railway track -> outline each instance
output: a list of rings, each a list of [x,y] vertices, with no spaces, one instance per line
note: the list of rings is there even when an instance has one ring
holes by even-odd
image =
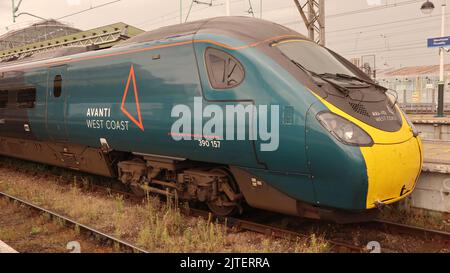
[[[362,253],[371,251],[370,246],[366,245],[369,241],[362,243],[354,243],[348,238],[341,238],[338,236],[334,236],[334,231],[329,231],[330,227],[334,230],[345,230],[346,233],[354,229],[360,229],[364,232],[382,232],[388,234],[396,234],[400,236],[406,236],[420,238],[424,241],[429,240],[433,240],[448,251],[450,251],[450,233],[412,226],[381,220],[372,221],[372,222],[341,226],[333,224],[327,224],[320,222],[311,222],[290,227],[285,227],[280,224],[287,216],[270,214],[276,219],[268,223],[267,216],[243,219],[239,218],[229,218],[213,217],[208,211],[194,208],[187,209],[180,209],[182,213],[188,216],[199,217],[209,220],[216,220],[221,223],[225,224],[229,227],[239,230],[255,232],[278,238],[288,239],[303,238],[308,238],[312,234],[303,226],[314,227],[319,226],[318,231],[327,234],[326,239],[330,247],[330,250],[334,252],[353,252]],[[127,252],[145,252],[145,250],[140,249],[107,235],[80,224],[76,222],[33,205],[27,202],[0,192],[0,196],[19,202],[40,211],[48,213],[57,218],[61,218],[67,223],[73,226],[77,225],[88,233],[95,234],[101,238],[119,246],[122,251]],[[110,188],[112,187],[96,184],[94,180],[88,186],[91,191],[101,191],[101,194],[116,194],[124,196],[128,200],[134,202],[143,203],[143,198],[137,196],[132,193]],[[402,252],[394,248],[381,247],[381,252]],[[293,221],[299,222],[297,217]]]
[[[411,236],[416,236],[421,238],[425,241],[433,241],[438,242],[442,248],[445,248],[450,253],[450,233],[442,231],[426,228],[398,223],[380,219],[370,222],[362,224],[374,229],[381,230],[385,230],[391,233],[403,234]]]
[[[308,237],[315,225],[320,233],[326,234],[325,238],[330,246],[332,252],[352,252],[360,253],[375,252],[391,253],[402,252],[404,251],[388,244],[379,244],[379,249],[374,249],[372,243],[379,243],[375,240],[368,240],[363,243],[354,243],[348,238],[336,236],[334,230],[341,229],[349,233],[353,230],[359,230],[366,233],[377,233],[397,236],[399,238],[405,238],[406,242],[411,236],[424,242],[432,242],[436,246],[430,252],[442,252],[440,251],[450,252],[450,233],[441,231],[402,224],[378,219],[370,222],[354,224],[342,225],[318,222],[301,223],[309,228],[287,227],[280,227],[276,224],[262,224],[257,221],[252,221],[237,219],[232,219],[231,222],[235,225],[243,229],[282,238]],[[280,223],[283,221],[280,218]]]
[[[311,232],[301,232],[297,227],[285,228],[272,224],[268,224],[256,219],[244,219],[232,217],[213,217],[209,211],[195,208],[189,208],[187,209],[181,209],[182,213],[188,216],[201,217],[207,220],[215,220],[232,228],[241,230],[254,232],[283,239],[308,238]],[[443,246],[447,246],[450,252],[450,233],[436,230],[412,226],[379,219],[370,222],[347,225],[348,228],[361,228],[365,230],[380,231],[392,234],[421,237],[424,240],[433,240],[441,242]],[[365,253],[378,250],[372,248],[369,243],[357,245],[347,240],[336,238],[329,236],[327,239],[331,251],[338,252]],[[94,188],[106,192],[113,192],[124,196],[137,202],[142,202],[142,198],[138,198],[132,193],[115,190],[97,185],[93,185]],[[398,250],[385,247],[381,247],[380,252],[391,253],[399,252]],[[285,216],[276,214],[275,218],[279,217],[279,220],[271,221],[277,223],[282,222]],[[311,222],[307,225],[320,225],[324,223]],[[265,217],[259,217],[262,219]]]
[[[212,217],[221,223],[226,225],[232,228],[237,228],[242,230],[260,233],[265,235],[283,239],[309,238],[310,234],[304,233],[289,229],[277,227],[273,225],[264,224],[253,221],[227,217],[228,218],[216,217]],[[326,240],[331,246],[331,250],[337,252],[350,252],[361,253],[366,251],[363,247],[357,246],[344,242],[333,240]],[[206,219],[211,219],[211,214],[207,211],[195,209],[190,209],[186,214],[193,216],[198,216],[202,217]]]
[[[206,220],[211,221],[217,221],[222,224],[226,225],[230,228],[238,229],[238,230],[254,232],[283,239],[308,238],[310,234],[282,228],[254,221],[232,217],[217,217],[212,215],[209,211],[195,208],[180,208],[180,210],[184,215],[192,217],[201,217]],[[133,202],[142,203],[146,197],[138,197],[132,193],[110,188],[100,185],[94,183],[89,186],[93,191],[100,191],[104,193],[111,194],[111,193],[120,195]],[[331,245],[331,250],[338,252],[353,252],[358,253],[367,252],[366,247],[357,246],[341,241],[331,240],[326,241]]]
[[[104,244],[108,244],[112,246],[116,249],[121,252],[132,253],[146,253],[148,252],[130,244],[126,242],[113,237],[109,235],[94,229],[58,214],[38,206],[26,201],[3,192],[0,192],[0,198],[5,198],[12,202],[19,204],[35,211],[42,214],[45,214],[51,217],[51,219],[55,219],[63,223],[66,227],[76,228],[82,233],[86,235],[91,236],[97,240]]]
[[[427,238],[437,237],[441,239],[447,243],[450,243],[450,233],[431,229],[402,224],[389,221],[385,220],[378,219],[371,222],[366,223],[366,225],[370,225],[375,228],[382,229],[387,229],[394,230],[399,233],[403,233],[413,235],[421,236]]]

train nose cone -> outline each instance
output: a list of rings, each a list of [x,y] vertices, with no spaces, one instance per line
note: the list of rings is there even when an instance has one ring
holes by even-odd
[[[389,204],[397,201],[407,196],[412,193],[421,170],[422,160],[422,150],[420,138],[413,137],[407,141],[400,143],[376,145],[372,147],[361,147],[361,151],[365,160],[366,164],[368,180],[368,188],[366,205],[368,209],[377,207],[381,204]]]
[[[365,146],[353,145],[348,145],[338,139],[327,130],[321,130],[315,117],[322,109],[318,106],[310,108],[307,123],[308,130],[306,135],[308,147],[308,156],[311,172],[314,176],[314,184],[317,203],[328,206],[348,210],[356,210],[371,209],[398,201],[412,193],[421,170],[423,159],[421,142],[404,114],[398,109],[401,127],[397,130],[391,131],[374,127],[352,116],[319,97],[320,102],[331,112],[344,118],[357,125],[372,138],[374,144]],[[379,122],[384,122],[381,118]]]

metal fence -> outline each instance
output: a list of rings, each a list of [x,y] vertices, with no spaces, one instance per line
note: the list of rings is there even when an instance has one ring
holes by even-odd
[[[435,113],[437,112],[438,76],[414,76],[412,77],[398,77],[382,78],[378,80],[380,84],[389,89],[396,92],[398,96],[398,101],[400,105],[406,112],[413,113]],[[450,112],[450,90],[449,81],[447,81],[445,85],[444,100],[445,104],[444,109],[445,112]]]
[[[424,114],[437,113],[437,104],[435,103],[399,103],[400,107],[407,113],[409,113]],[[446,103],[444,106],[444,112],[449,113],[450,113],[450,103]]]

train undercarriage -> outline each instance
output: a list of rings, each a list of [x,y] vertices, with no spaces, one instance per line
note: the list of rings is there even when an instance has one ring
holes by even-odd
[[[182,160],[174,158],[149,155],[139,155],[130,160],[122,161],[118,163],[118,178],[123,183],[130,186],[138,194],[144,194],[148,192],[166,195],[170,197],[175,197],[180,200],[205,202],[213,213],[220,216],[228,216],[243,212],[241,204],[243,197],[233,176],[225,167],[219,167],[211,165]]]
[[[153,155],[112,151],[109,147],[93,148],[74,144],[7,137],[0,137],[0,155],[14,157],[90,173],[102,176],[116,178],[136,193],[142,195],[147,192],[165,195],[187,201],[202,202],[206,204],[215,215],[222,216],[228,216],[242,213],[243,196],[240,192],[237,183],[226,166],[220,166],[206,163],[189,161],[184,159]]]

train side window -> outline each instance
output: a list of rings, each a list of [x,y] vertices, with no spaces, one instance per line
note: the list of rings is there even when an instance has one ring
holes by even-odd
[[[242,83],[245,77],[245,72],[243,67],[241,63],[235,58],[229,54],[223,51],[213,48],[207,48],[205,54],[206,66],[211,86],[216,89],[229,89],[237,86]]]
[[[55,98],[57,98],[61,96],[62,90],[62,76],[60,75],[56,75],[54,79],[54,83],[53,94]]]
[[[36,89],[34,88],[26,88],[28,89],[24,89],[18,90],[17,95],[17,107],[20,108],[34,108],[36,100]]]
[[[6,108],[8,103],[8,91],[4,90],[0,90],[0,109],[2,108]]]

